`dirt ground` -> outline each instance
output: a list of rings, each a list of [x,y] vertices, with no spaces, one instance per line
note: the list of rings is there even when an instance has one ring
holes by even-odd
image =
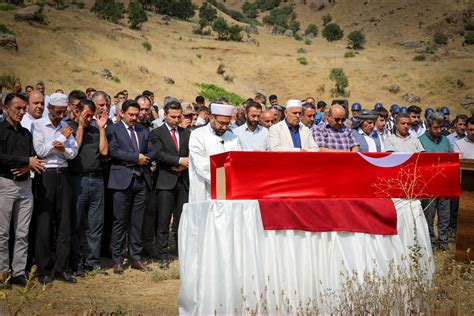
[[[25,304],[25,311],[28,315],[32,313],[49,314],[121,314],[156,314],[171,315],[178,314],[179,270],[179,261],[173,261],[168,271],[160,270],[157,262],[153,262],[148,265],[153,270],[149,272],[142,272],[126,268],[124,275],[115,275],[110,268],[105,270],[109,275],[97,274],[88,275],[84,278],[79,278],[77,284],[71,285],[56,281],[41,294],[41,287],[36,288],[29,292],[30,297],[40,293],[38,299],[33,299],[31,304]],[[12,291],[7,292],[10,302],[9,306],[16,311],[21,304],[22,296],[15,286]],[[0,299],[0,314],[4,314],[8,311],[6,302]]]

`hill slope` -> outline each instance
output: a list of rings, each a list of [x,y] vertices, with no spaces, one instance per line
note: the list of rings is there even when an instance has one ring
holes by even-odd
[[[154,91],[159,102],[165,95],[173,95],[190,101],[199,93],[195,83],[214,83],[247,98],[258,91],[267,95],[276,93],[283,103],[287,98],[312,96],[329,101],[333,83],[327,78],[331,68],[342,67],[349,78],[350,102],[358,101],[370,108],[375,102],[408,104],[401,98],[405,92],[412,91],[419,95],[422,107],[448,105],[457,113],[466,112],[457,105],[471,89],[474,81],[474,47],[462,47],[462,37],[456,34],[462,24],[448,24],[445,19],[467,9],[468,5],[461,1],[394,1],[366,1],[365,5],[359,1],[341,0],[334,6],[328,5],[322,11],[314,11],[300,1],[293,1],[303,31],[308,23],[315,23],[322,32],[321,17],[329,12],[342,27],[346,35],[353,30],[363,30],[367,36],[366,48],[353,58],[344,58],[344,53],[348,51],[346,39],[329,43],[319,35],[309,46],[288,37],[271,35],[269,26],[260,27],[260,35],[254,35],[259,45],[217,41],[212,38],[194,35],[191,30],[199,18],[195,17],[189,22],[174,20],[168,25],[159,24],[160,16],[151,14],[141,31],[130,30],[125,26],[105,22],[89,12],[90,1],[83,11],[72,6],[60,12],[45,5],[45,14],[49,24],[45,26],[32,26],[24,22],[15,22],[11,12],[0,12],[0,21],[16,33],[20,52],[0,50],[0,73],[13,72],[21,78],[24,85],[42,80],[46,82],[48,94],[58,87],[68,90],[92,86],[113,94],[122,89],[128,89],[133,96],[146,88]],[[401,47],[398,43],[405,40],[431,41],[433,32],[443,29],[450,37],[449,45],[439,49],[435,55],[425,55],[434,61],[414,62],[413,58],[416,54],[414,50]],[[233,83],[226,82],[215,70],[223,63],[228,74],[235,77]],[[120,79],[120,83],[102,78],[99,73],[105,67]],[[226,1],[228,8],[239,9],[243,1]],[[399,84],[400,92],[395,95],[386,89],[390,84]],[[165,84],[163,76],[173,77],[174,85]],[[297,61],[297,57],[305,57],[309,65],[302,65]],[[146,41],[152,45],[151,51],[147,51],[142,44]],[[297,48],[304,48],[305,54],[297,54]],[[139,70],[142,66],[148,69],[149,75]]]

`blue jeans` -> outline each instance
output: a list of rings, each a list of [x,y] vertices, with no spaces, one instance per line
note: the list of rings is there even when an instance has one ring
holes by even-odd
[[[81,252],[80,233],[81,221],[84,216],[87,220],[87,251],[85,265],[92,268],[99,266],[100,253],[101,249],[101,241],[104,219],[104,181],[102,176],[92,177],[94,176],[72,176],[73,198],[73,208],[71,219],[71,267],[73,271],[83,270],[83,256]]]

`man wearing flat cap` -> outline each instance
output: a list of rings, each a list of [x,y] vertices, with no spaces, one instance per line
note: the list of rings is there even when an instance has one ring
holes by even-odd
[[[285,119],[278,123],[270,127],[268,137],[268,147],[270,151],[320,151],[312,136],[310,129],[301,122],[302,110],[302,102],[299,100],[288,100],[285,112]]]
[[[38,278],[39,282],[45,284],[50,282],[55,278],[68,283],[76,283],[75,278],[68,274],[71,233],[71,222],[70,218],[72,193],[71,184],[67,160],[71,160],[75,158],[78,152],[78,146],[73,134],[73,129],[63,120],[67,115],[68,97],[61,93],[53,93],[50,97],[47,116],[32,122],[33,145],[38,157],[46,162],[46,169],[44,173],[38,176],[37,187],[37,223],[35,253],[39,274]],[[51,254],[51,238],[55,235],[56,257],[55,263]],[[56,229],[52,228],[55,223]]]
[[[378,113],[374,111],[362,110],[357,117],[353,119],[352,133],[354,137],[359,144],[361,152],[384,152],[383,145],[377,132],[374,132],[375,123],[378,118]]]
[[[234,109],[233,105],[212,103],[210,107],[211,112],[210,121],[207,125],[192,131],[189,142],[189,202],[208,200],[211,198],[210,167],[210,156],[229,151],[240,151],[242,148],[238,137],[229,131],[229,127]]]

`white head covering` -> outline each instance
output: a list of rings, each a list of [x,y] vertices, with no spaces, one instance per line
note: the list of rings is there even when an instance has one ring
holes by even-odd
[[[302,105],[302,102],[299,100],[293,99],[291,99],[287,101],[286,105],[286,109],[288,109],[292,107],[300,107],[301,109]]]
[[[234,109],[235,109],[234,106],[225,104],[212,103],[210,106],[211,113],[214,115],[231,116],[232,116]]]
[[[68,104],[68,97],[65,95],[61,93],[52,93],[49,100],[49,105],[56,106],[67,106]]]

